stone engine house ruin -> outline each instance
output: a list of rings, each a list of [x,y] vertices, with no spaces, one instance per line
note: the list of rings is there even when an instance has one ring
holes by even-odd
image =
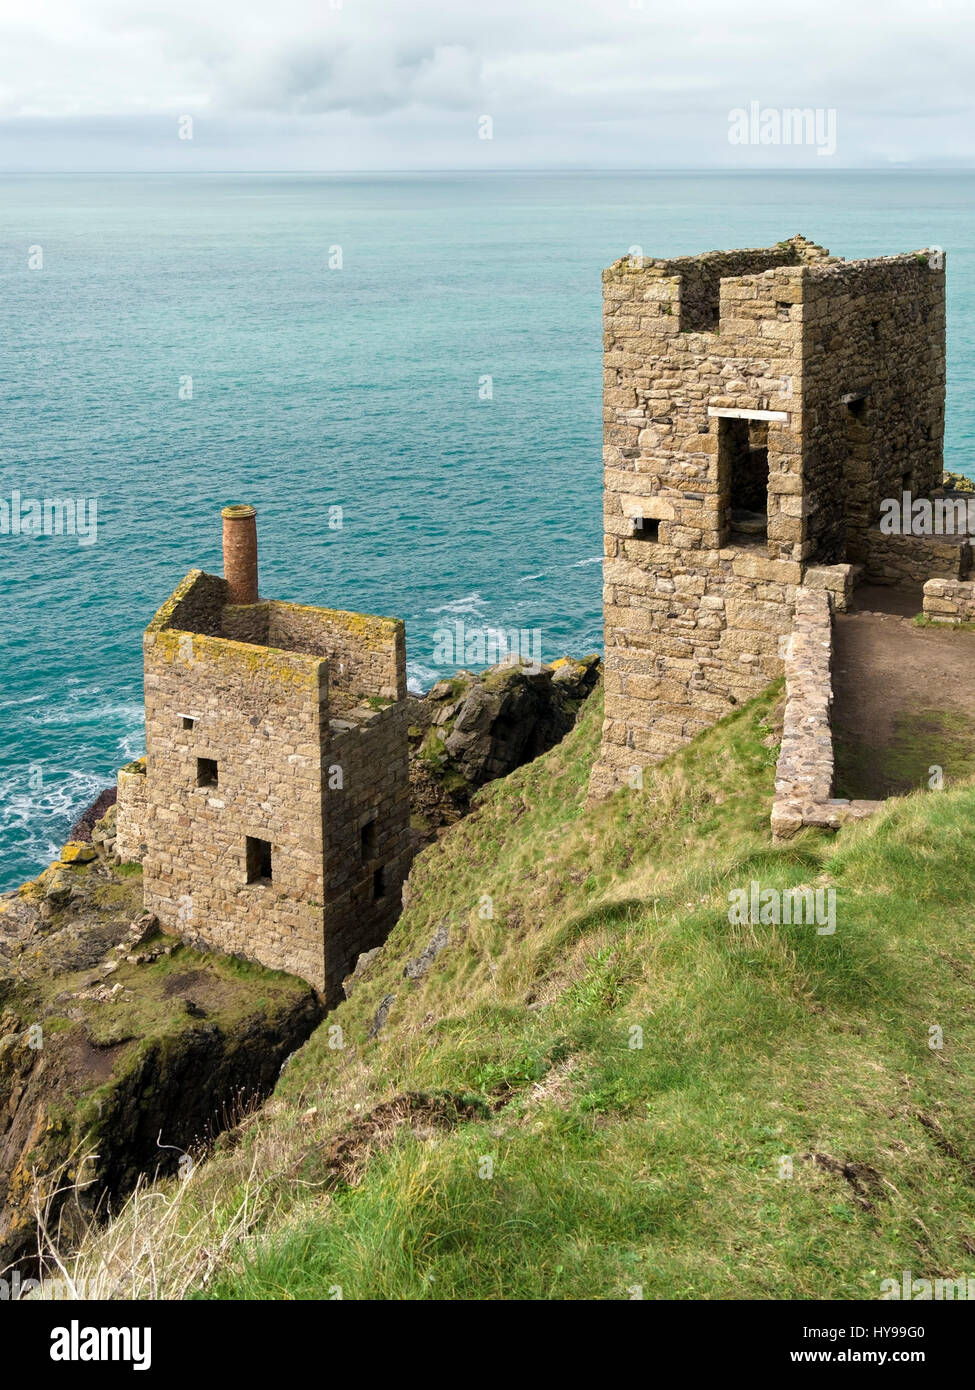
[[[941,484],[945,387],[945,279],[943,254],[929,251],[846,262],[799,236],[767,249],[722,252],[665,260],[626,256],[604,271],[604,595],[606,708],[601,753],[592,775],[591,794],[598,797],[624,785],[786,671],[791,695],[801,697],[788,713],[777,790],[781,834],[803,823],[832,823],[859,808],[831,801],[832,754],[828,742],[830,612],[843,608],[857,579],[965,581],[971,556],[967,541],[882,535],[878,523],[881,500],[909,492],[926,497]]]
[[[223,510],[225,579],[193,570],[159,609],[144,636],[146,757],[119,773],[118,854],[143,864],[146,908],[191,944],[232,953],[299,976],[334,1001],[360,953],[384,941],[399,914],[410,853],[405,631],[400,621],[258,598],[256,513],[248,506]]]

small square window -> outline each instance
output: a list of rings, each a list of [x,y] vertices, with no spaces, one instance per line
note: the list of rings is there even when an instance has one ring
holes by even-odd
[[[377,831],[376,821],[373,820],[361,827],[360,836],[361,862],[365,864],[376,856]]]
[[[272,882],[273,878],[272,867],[272,848],[270,842],[256,837],[246,837],[246,874],[248,883]]]
[[[631,538],[639,540],[657,542],[659,535],[659,519],[651,518],[633,517],[632,522]]]
[[[185,731],[190,731],[194,729],[195,723],[194,717],[186,716],[182,716],[182,729]]]
[[[216,760],[205,758],[197,758],[197,787],[218,787],[218,765]]]
[[[386,892],[385,883],[385,869],[382,867],[376,869],[373,875],[373,897],[375,901],[384,897]]]

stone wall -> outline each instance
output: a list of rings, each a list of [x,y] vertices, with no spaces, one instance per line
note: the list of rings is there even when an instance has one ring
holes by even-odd
[[[146,821],[147,791],[146,776],[146,760],[143,756],[120,769],[117,775],[117,831],[115,843],[115,853],[121,863],[141,863],[146,851],[146,845],[143,838]]]
[[[864,534],[863,554],[866,576],[871,582],[886,585],[918,585],[933,577],[965,579],[971,568],[971,544],[966,536],[916,536],[908,534],[884,534],[876,527],[871,527]]]
[[[760,272],[781,265],[794,265],[800,262],[797,248],[790,242],[780,247],[711,252],[698,256],[679,257],[653,263],[666,274],[677,277],[676,310],[683,332],[700,331],[713,332],[719,325],[720,280]]]
[[[748,264],[773,267],[718,282],[718,331],[699,332],[701,285],[714,283],[710,270],[690,277],[690,299],[682,302],[682,284],[689,274],[686,262],[637,264],[626,257],[604,272],[604,594],[606,714],[601,758],[593,773],[591,792],[599,796],[626,780],[630,768],[657,761],[761,689],[781,671],[780,641],[789,635],[795,586],[800,582],[801,519],[794,514],[801,486],[801,440],[790,431],[788,418],[768,421],[769,476],[767,538],[731,537],[728,422],[709,410],[742,409],[786,415],[800,370],[799,325],[793,316],[801,270],[796,248],[779,248],[767,253],[747,253]]]
[[[214,636],[224,635],[223,627],[226,599],[226,585],[224,580],[195,569],[178,587],[159,613],[165,612],[167,625],[177,630]]]
[[[229,640],[264,646],[272,645],[269,640],[272,604],[266,600],[254,604],[234,605],[227,604],[222,611],[219,635]]]
[[[359,954],[384,942],[399,915],[403,885],[411,860],[408,714],[405,700],[380,710],[356,709],[345,719],[332,721],[332,737],[326,756],[325,797],[326,852],[326,975],[339,982],[352,971]],[[335,775],[336,766],[342,769],[341,787]]]
[[[815,815],[821,805],[829,800],[832,790],[834,763],[830,718],[832,699],[831,661],[832,651],[832,620],[829,594],[825,590],[798,589],[796,601],[795,624],[785,658],[786,695],[781,748],[777,764],[772,821],[773,834],[780,838],[794,832]]]
[[[328,661],[178,629],[171,625],[187,608],[178,602],[171,617],[165,604],[144,638],[147,771],[144,873],[145,905],[162,923],[195,944],[254,959],[271,968],[285,969],[325,988],[322,740],[328,726]],[[247,837],[272,844],[272,882],[248,882]],[[216,785],[206,785],[200,759],[216,764]],[[190,575],[189,593],[206,581]]]
[[[944,275],[921,254],[845,264],[801,237],[774,248],[661,262],[625,257],[604,272],[604,588],[606,711],[601,754],[591,780],[590,794],[600,797],[628,780],[631,769],[657,761],[781,675],[783,645],[791,632],[795,594],[805,572],[857,560],[855,539],[878,518],[873,508],[909,473],[917,490],[940,481],[944,375]],[[754,503],[756,468],[768,470],[765,514],[741,512]],[[717,297],[717,321],[707,307]],[[836,593],[849,596],[846,577]]]
[[[830,716],[832,701],[832,604],[829,590],[801,587],[796,594],[794,629],[784,657],[786,692],[781,749],[777,763],[771,825],[774,840],[788,840],[804,826],[834,829],[848,819],[862,818],[877,809],[880,803],[832,798],[834,758]]]
[[[838,564],[829,566],[809,566],[804,569],[803,584],[804,589],[825,591],[830,596],[832,612],[846,612],[851,607],[856,586],[863,579],[863,567],[847,564]]]
[[[252,605],[223,607],[219,635],[235,640],[326,658],[330,662],[329,681],[331,690],[390,699],[403,699],[406,693],[405,629],[401,621],[271,600]]]
[[[345,649],[354,616],[325,611],[316,626],[312,610],[274,602],[219,609],[222,581],[194,571],[160,610],[144,635],[147,774],[120,773],[119,843],[143,864],[146,907],[166,926],[195,944],[243,956],[303,977],[333,999],[359,951],[380,942],[397,919],[408,858],[408,748],[405,703],[372,692],[398,688],[403,648],[402,623],[362,617],[367,655],[354,664]],[[329,677],[345,661],[338,710]],[[186,631],[175,625],[190,618],[204,621],[211,632]],[[212,630],[267,637],[268,643],[211,634]],[[270,846],[270,873],[261,857]],[[367,688],[354,691],[356,673]],[[301,648],[326,648],[328,657]]]
[[[810,266],[802,276],[802,431],[805,456],[803,497],[808,516],[806,554],[820,563],[866,562],[865,532],[877,522],[881,502],[906,490],[925,496],[941,484],[945,393],[945,276],[943,264],[922,251],[911,254]]]
[[[923,614],[933,622],[950,625],[957,625],[961,623],[975,622],[975,582],[934,578],[925,582],[923,590]]]
[[[394,700],[406,697],[406,653],[404,624],[398,620],[335,610],[275,602],[270,605],[269,645],[328,657],[330,664],[330,682],[333,689]]]

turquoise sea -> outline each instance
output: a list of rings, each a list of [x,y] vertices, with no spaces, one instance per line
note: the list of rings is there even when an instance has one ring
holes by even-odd
[[[878,255],[939,244],[949,255],[948,466],[972,474],[975,433],[975,173],[818,173],[812,174],[570,174],[59,176],[0,177],[0,497],[97,499],[97,543],[83,546],[75,536],[0,536],[0,889],[15,885],[47,863],[77,815],[126,760],[142,751],[140,633],[154,610],[190,567],[220,570],[220,505],[242,499],[259,507],[262,592],[275,597],[405,617],[411,682],[419,690],[438,676],[434,633],[456,617],[477,628],[539,629],[544,660],[600,648],[600,268],[634,245],[653,255],[768,244],[800,231],[846,256]]]

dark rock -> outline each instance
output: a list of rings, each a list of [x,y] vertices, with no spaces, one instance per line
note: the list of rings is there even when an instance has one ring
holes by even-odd
[[[358,955],[355,966],[352,972],[343,982],[342,988],[346,999],[351,997],[355,982],[362,979],[368,972],[368,968],[372,962],[381,952],[383,946],[378,946]]]
[[[391,1009],[396,997],[393,993],[383,998],[375,1014],[368,1031],[369,1038],[374,1038],[386,1024]]]
[[[69,833],[68,840],[90,843],[92,838],[92,830],[96,822],[102,818],[111,806],[115,805],[117,797],[117,787],[113,786],[102,791],[97,798],[82,814]]]
[[[438,829],[457,820],[469,811],[473,793],[489,781],[507,774],[552,748],[573,728],[581,705],[601,679],[601,663],[595,654],[580,661],[568,659],[541,668],[518,663],[502,664],[475,675],[463,670],[449,680],[438,681],[426,697],[411,697],[409,717],[411,800],[417,846],[434,837]]]
[[[419,979],[425,975],[436,958],[449,942],[449,932],[446,924],[441,924],[437,929],[430,942],[417,959],[408,962],[403,973],[406,978]]]

